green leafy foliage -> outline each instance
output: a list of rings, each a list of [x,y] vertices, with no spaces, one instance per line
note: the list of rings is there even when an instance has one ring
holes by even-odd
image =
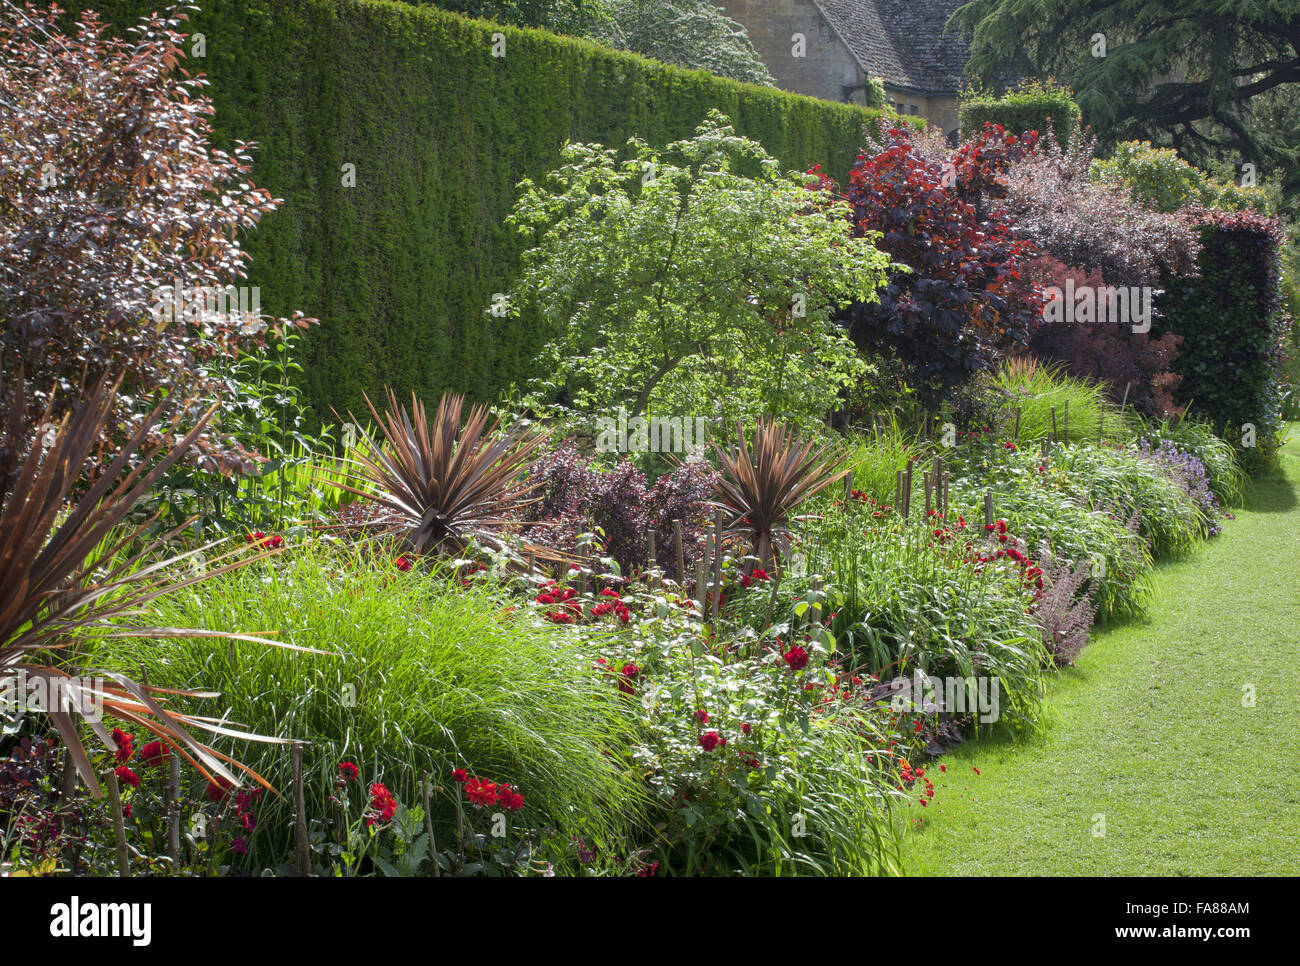
[[[363,408],[362,395],[390,386],[404,399],[413,390],[428,402],[451,390],[485,402],[526,372],[549,333],[486,313],[495,294],[509,291],[524,244],[504,224],[523,178],[539,179],[558,163],[560,145],[569,140],[621,145],[633,134],[659,147],[690,135],[710,109],[718,109],[786,166],[803,170],[819,162],[832,171],[846,171],[856,155],[861,127],[877,113],[684,70],[576,38],[470,20],[436,8],[372,0],[204,0],[189,29],[205,35],[206,57],[192,65],[209,75],[215,144],[227,149],[236,138],[257,142],[255,178],[285,204],[248,240],[249,284],[259,286],[265,311],[278,316],[298,308],[322,321],[305,338],[305,390],[315,418]],[[120,0],[104,13],[120,28],[154,7],[153,0]],[[505,57],[492,56],[495,32],[505,36]],[[344,187],[344,164],[354,165],[355,187]],[[74,1],[72,10],[105,5]]]
[[[1263,186],[1243,187],[1232,181],[1219,179],[1188,163],[1172,149],[1154,147],[1149,141],[1128,141],[1119,143],[1109,158],[1093,160],[1090,174],[1101,180],[1122,182],[1130,188],[1135,198],[1163,212],[1173,212],[1193,202],[1228,211],[1250,208],[1269,214],[1275,210],[1276,201]]]
[[[808,190],[804,177],[785,173],[759,143],[736,134],[728,120],[714,111],[691,138],[660,152],[638,138],[629,141],[624,157],[595,145],[570,144],[563,152],[564,163],[539,184],[527,180],[511,222],[535,244],[524,255],[524,270],[509,295],[510,309],[524,319],[537,318],[550,338],[537,367],[548,375],[536,392],[548,403],[562,396],[575,410],[613,416],[619,405],[636,418],[646,414],[726,421],[774,414],[808,425],[819,425],[862,366],[855,349],[830,317],[849,301],[870,301],[888,262],[867,238],[851,238],[847,206],[823,192]]]
[[[1284,390],[1282,360],[1291,319],[1282,312],[1280,280],[1283,233],[1281,223],[1252,211],[1226,213],[1209,210],[1202,219],[1198,276],[1171,276],[1156,303],[1159,314],[1152,333],[1174,332],[1182,337],[1181,349],[1173,367],[1182,377],[1174,399],[1181,405],[1194,405],[1196,412],[1238,449],[1244,468],[1253,473],[1272,466],[1285,429],[1281,416]]]
[[[990,92],[976,90],[963,97],[960,108],[960,135],[964,139],[977,135],[989,123],[998,124],[1013,135],[1034,131],[1045,137],[1051,129],[1062,148],[1068,145],[1080,122],[1080,110],[1068,88],[1031,80],[1000,96]]]

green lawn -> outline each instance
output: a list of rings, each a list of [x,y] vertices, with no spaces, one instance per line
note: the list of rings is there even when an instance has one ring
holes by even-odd
[[[911,807],[921,826],[910,838],[909,869],[913,874],[1084,875],[1300,875],[1300,549],[1300,442],[1294,440],[1282,450],[1282,475],[1258,480],[1252,498],[1220,535],[1184,560],[1158,568],[1149,620],[1100,632],[1074,669],[1053,676],[1043,725],[1034,735],[1017,740],[989,739],[969,743],[926,769],[937,790],[928,808]],[[1243,708],[1243,686],[1254,685],[1256,707]],[[1097,815],[1104,815],[1105,835],[1093,835]]]

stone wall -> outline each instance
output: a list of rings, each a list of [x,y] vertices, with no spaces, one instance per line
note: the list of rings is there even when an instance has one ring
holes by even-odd
[[[863,103],[864,97],[860,86],[866,79],[850,52],[810,0],[713,0],[728,16],[747,27],[750,39],[779,86],[785,90],[834,101]],[[794,34],[803,34],[806,39],[802,57],[794,56]],[[846,96],[845,86],[854,88],[850,96]]]

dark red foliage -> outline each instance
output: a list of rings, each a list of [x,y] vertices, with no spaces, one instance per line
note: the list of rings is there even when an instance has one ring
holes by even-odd
[[[671,579],[679,579],[673,547],[673,520],[682,520],[684,551],[688,573],[699,551],[697,546],[704,529],[716,473],[708,461],[688,460],[649,486],[645,475],[633,461],[623,459],[606,473],[591,465],[572,443],[566,443],[531,465],[528,478],[543,480],[536,494],[541,498],[527,509],[525,535],[529,540],[564,551],[578,551],[580,535],[599,531],[604,554],[617,560],[625,572],[647,565],[645,531],[655,529],[657,564]]]
[[[73,35],[62,35],[56,8],[21,11],[13,3],[0,19],[0,137],[5,159],[0,169],[0,301],[5,317],[0,372],[13,375],[24,362],[28,384],[21,436],[29,439],[52,397],[55,419],[104,373],[125,377],[114,418],[105,427],[106,437],[120,439],[141,410],[132,398],[160,392],[172,401],[219,394],[220,382],[199,372],[204,362],[256,336],[266,322],[235,312],[166,312],[159,291],[181,286],[185,306],[204,307],[190,293],[222,290],[244,276],[246,257],[237,239],[279,202],[250,183],[250,147],[237,142],[231,154],[209,149],[211,101],[202,94],[207,81],[182,70],[181,6],[145,18],[128,39],[109,39],[95,13],[83,14]],[[248,467],[252,456],[232,444],[213,447],[199,444],[225,466]],[[0,405],[15,399],[12,378],[0,385]]]
[[[933,405],[976,373],[989,369],[1001,351],[1024,345],[1043,308],[1040,296],[1027,277],[1027,263],[1038,254],[1032,245],[1017,236],[1010,221],[984,198],[1002,192],[1000,181],[1008,165],[1031,151],[1037,139],[1032,133],[1016,138],[992,125],[944,162],[915,144],[909,131],[889,129],[881,150],[860,159],[851,172],[848,192],[858,234],[881,233],[876,245],[910,270],[895,272],[875,303],[856,303],[839,316],[860,348],[892,354],[903,363],[909,380],[926,404]]]
[[[1181,377],[1171,369],[1182,338],[1172,332],[1155,337],[1150,333],[1134,333],[1133,327],[1112,319],[1081,322],[1064,319],[1041,323],[1031,338],[1028,350],[1042,359],[1063,365],[1069,374],[1107,384],[1112,399],[1117,403],[1127,399],[1127,404],[1154,418],[1176,417],[1184,411],[1175,404],[1173,396]],[[1069,267],[1047,255],[1032,265],[1032,276],[1037,283],[1065,290],[1067,280],[1073,279],[1075,290],[1085,286],[1098,290],[1107,286],[1101,272]]]

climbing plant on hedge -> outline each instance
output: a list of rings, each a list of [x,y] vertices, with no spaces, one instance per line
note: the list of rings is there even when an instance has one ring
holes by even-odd
[[[1282,440],[1282,345],[1291,321],[1281,310],[1280,278],[1283,231],[1280,221],[1250,211],[1232,212],[1206,211],[1202,227],[1198,277],[1174,276],[1167,278],[1164,293],[1158,297],[1158,330],[1178,333],[1184,339],[1173,369],[1183,377],[1174,398],[1210,420],[1220,434],[1239,448],[1245,467],[1255,472],[1270,465]]]

